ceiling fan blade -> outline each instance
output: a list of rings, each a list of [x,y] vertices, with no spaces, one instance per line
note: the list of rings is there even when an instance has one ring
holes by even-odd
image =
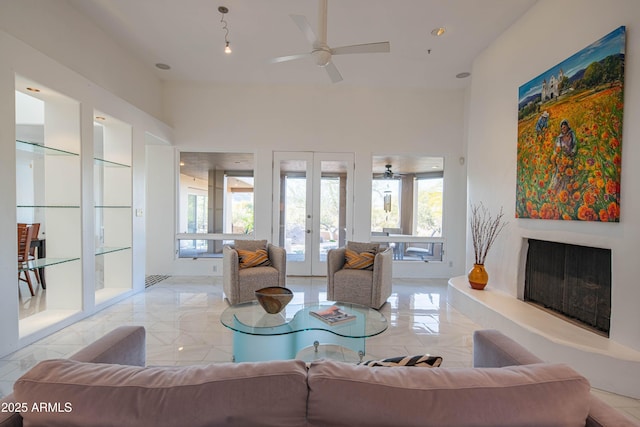
[[[301,54],[297,54],[279,57],[274,58],[270,59],[269,63],[277,63],[295,60],[300,59],[307,58],[311,56],[311,53],[305,53]]]
[[[312,46],[316,43],[317,39],[316,35],[312,29],[305,16],[301,15],[289,15],[295,23],[305,36],[309,42]]]
[[[333,62],[330,62],[324,67],[332,82],[333,83],[337,83],[343,80],[342,76]]]
[[[390,52],[390,42],[380,42],[378,43],[372,43],[355,45],[345,46],[335,48],[331,49],[332,55],[348,54],[371,53],[386,53]]]

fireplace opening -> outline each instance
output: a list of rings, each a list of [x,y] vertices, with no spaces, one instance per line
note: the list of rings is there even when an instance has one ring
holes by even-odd
[[[572,322],[605,336],[609,336],[611,308],[611,250],[553,242],[529,239],[527,252],[524,291],[524,300],[559,315]]]

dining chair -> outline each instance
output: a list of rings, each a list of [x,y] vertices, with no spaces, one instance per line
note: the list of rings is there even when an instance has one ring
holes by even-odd
[[[34,223],[30,225],[33,229],[32,240],[37,240],[39,235],[40,223]],[[29,256],[29,260],[36,260],[36,245],[30,243]],[[34,271],[37,282],[41,284],[40,272],[39,268],[32,271]],[[38,253],[37,256],[42,258],[42,254]]]
[[[17,227],[18,257],[18,279],[27,283],[32,296],[35,296],[30,274],[30,270],[19,271],[30,261],[30,250],[31,242],[34,237],[35,228],[31,225],[23,223],[18,223]],[[24,275],[24,278],[21,276]]]

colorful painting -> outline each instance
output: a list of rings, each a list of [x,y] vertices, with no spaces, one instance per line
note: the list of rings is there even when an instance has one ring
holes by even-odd
[[[516,211],[516,218],[620,222],[620,190],[625,48],[625,27],[622,26],[519,88]]]

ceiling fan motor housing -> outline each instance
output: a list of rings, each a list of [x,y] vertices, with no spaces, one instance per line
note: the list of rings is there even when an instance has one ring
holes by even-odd
[[[313,56],[317,65],[321,67],[327,66],[331,61],[331,53],[328,47],[320,47],[313,50],[312,53]]]

